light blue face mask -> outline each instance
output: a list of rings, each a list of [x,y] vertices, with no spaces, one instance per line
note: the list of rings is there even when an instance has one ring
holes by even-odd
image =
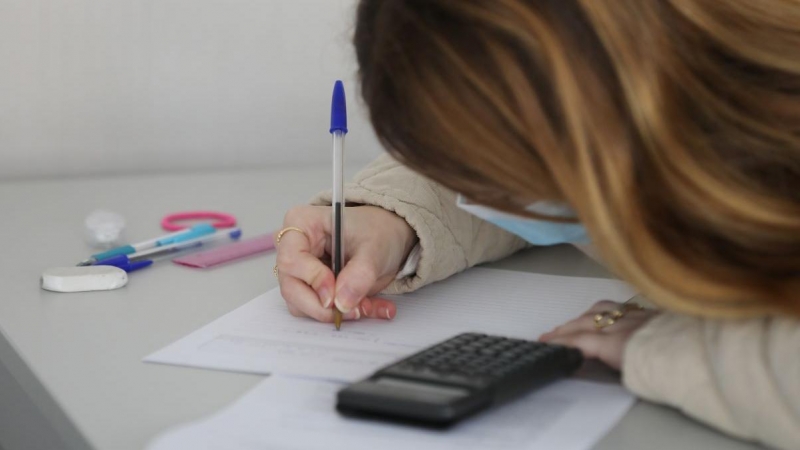
[[[466,211],[522,238],[533,245],[544,246],[567,243],[580,244],[589,244],[590,240],[586,229],[581,223],[566,223],[532,219],[498,211],[488,207],[471,203],[459,194],[456,205],[461,209]],[[576,218],[575,212],[566,205],[554,202],[540,201],[529,206],[526,210],[532,212],[548,216],[563,218]]]

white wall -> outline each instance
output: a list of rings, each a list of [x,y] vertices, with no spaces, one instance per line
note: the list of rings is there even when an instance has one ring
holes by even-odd
[[[381,152],[365,117],[355,84],[355,58],[350,44],[356,0],[0,0],[0,179],[28,177],[230,168],[330,161],[330,145],[327,131],[331,91],[335,78],[345,79],[350,111],[349,160],[367,160]]]

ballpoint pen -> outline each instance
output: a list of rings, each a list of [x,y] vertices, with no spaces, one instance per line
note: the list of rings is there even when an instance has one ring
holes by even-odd
[[[241,228],[233,228],[219,231],[213,234],[207,235],[184,241],[157,247],[131,254],[120,254],[95,262],[94,265],[108,265],[118,267],[129,272],[135,271],[153,264],[155,258],[165,255],[171,254],[194,247],[201,246],[219,240],[228,238],[236,240],[241,237]]]
[[[343,240],[344,210],[345,201],[344,196],[343,168],[344,162],[344,138],[348,131],[347,126],[346,100],[343,81],[337,80],[334,86],[332,100],[330,132],[333,138],[333,178],[332,201],[332,271],[337,278],[343,266],[345,249]],[[334,304],[334,320],[336,331],[340,330],[342,319],[342,313]]]
[[[190,228],[138,243],[118,247],[99,253],[92,255],[89,259],[79,262],[78,266],[92,265],[99,261],[120,255],[127,255],[146,250],[185,241],[214,233],[216,230],[213,225],[204,223],[198,224]]]

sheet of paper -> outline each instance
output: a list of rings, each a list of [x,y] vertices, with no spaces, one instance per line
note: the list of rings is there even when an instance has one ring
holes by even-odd
[[[625,413],[633,403],[633,396],[618,385],[566,380],[548,386],[510,403],[483,413],[444,431],[420,429],[407,426],[346,418],[335,412],[335,392],[342,387],[334,383],[275,377],[269,377],[232,405],[211,417],[168,431],[154,440],[147,450],[224,450],[288,449],[327,450],[334,449],[429,450],[495,450],[504,449],[553,450],[582,450],[591,448]]]
[[[270,291],[146,358],[149,362],[264,374],[277,373],[353,382],[370,374],[383,365],[461,332],[473,331],[531,339],[582,313],[598,299],[625,301],[635,293],[629,286],[617,280],[555,276],[476,268],[431,285],[413,293],[394,297],[398,306],[398,315],[393,321],[366,320],[344,323],[341,331],[335,331],[332,325],[290,316],[278,289]]]

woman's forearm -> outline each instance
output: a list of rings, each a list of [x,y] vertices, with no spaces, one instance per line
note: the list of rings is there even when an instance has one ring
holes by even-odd
[[[692,417],[740,438],[758,441],[781,449],[797,449],[800,442],[800,322],[792,319],[768,318],[735,321],[729,320],[708,320],[672,314],[662,314],[640,329],[628,342],[623,361],[623,375],[626,386],[643,398],[677,407]]]

